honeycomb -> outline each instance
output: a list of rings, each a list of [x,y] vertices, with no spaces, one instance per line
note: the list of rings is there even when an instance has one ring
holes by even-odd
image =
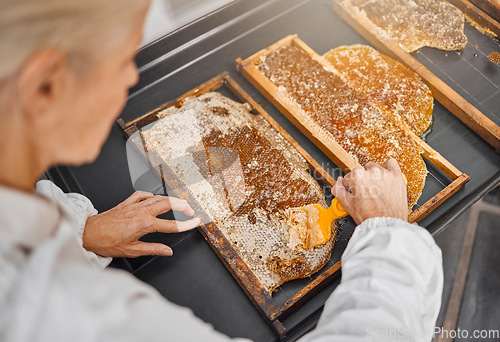
[[[312,205],[302,207],[292,207],[287,209],[284,214],[289,230],[289,245],[295,250],[309,250],[321,244],[316,242],[324,237],[318,224],[319,216],[319,211]]]
[[[500,64],[500,53],[494,51],[488,55],[488,57],[489,61],[495,64]]]
[[[427,172],[426,166],[420,154],[423,152],[410,135],[407,129],[398,124],[378,106],[374,104],[367,95],[352,88],[334,68],[327,70],[323,65],[301,49],[294,46],[283,46],[262,56],[256,63],[257,68],[272,82],[276,85],[280,94],[292,100],[304,113],[304,117],[317,134],[325,140],[334,140],[339,144],[363,166],[370,161],[381,164],[391,157],[396,159],[408,182],[408,204],[411,209],[416,203],[423,189]]]
[[[290,245],[289,228],[285,215],[287,209],[315,203],[326,205],[322,189],[308,172],[306,160],[261,116],[251,114],[245,105],[235,102],[216,92],[212,92],[195,97],[187,98],[179,108],[171,107],[159,113],[157,122],[142,132],[148,149],[156,151],[178,177],[185,183],[196,200],[217,225],[219,229],[267,291],[271,292],[286,281],[309,276],[323,267],[329,259],[335,242],[336,224],[332,225],[332,239],[326,244],[308,251],[297,251]],[[214,149],[223,152],[213,153]]]
[[[463,13],[457,8],[444,0],[344,0],[343,2],[352,6],[376,25],[382,34],[396,41],[402,48],[409,53],[425,46],[446,50],[460,50],[464,48],[467,42],[467,38],[464,33],[464,25],[465,19]]]
[[[342,76],[346,82],[352,89],[365,94],[385,111],[390,113],[403,122],[418,136],[425,132],[431,123],[434,99],[430,90],[418,75],[408,69],[400,63],[370,47],[365,45],[353,45],[351,46],[341,46],[326,53],[324,57]]]

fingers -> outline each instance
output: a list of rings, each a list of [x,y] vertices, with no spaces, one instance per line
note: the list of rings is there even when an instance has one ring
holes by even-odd
[[[355,169],[354,169],[350,172],[346,174],[343,178],[343,183],[346,187],[350,186],[347,184],[349,183],[351,178],[356,174],[358,173],[363,169],[357,168]]]
[[[194,211],[187,202],[187,201],[172,197],[158,196],[158,195],[147,199],[137,204],[139,209],[142,210],[142,222],[138,225],[142,227],[140,231],[142,233],[140,234],[157,232],[166,233],[175,233],[190,230],[198,226],[201,222],[199,218],[195,218],[185,221],[166,220],[157,218],[155,217],[170,210],[180,211],[192,217],[195,213]]]
[[[342,183],[344,187],[345,188],[351,193],[355,193],[357,187],[356,186],[357,180],[361,178],[366,171],[365,169],[361,168],[355,168],[350,172],[342,179]]]
[[[373,162],[369,162],[364,166],[365,170],[376,169],[380,169],[381,167],[380,165]]]
[[[193,216],[195,214],[193,209],[191,207],[187,202],[187,201],[172,197],[167,197],[158,195],[143,201],[141,204],[146,206],[147,209],[152,215],[157,216],[162,214],[171,210],[179,211],[189,216]]]
[[[135,245],[131,254],[135,257],[153,255],[168,256],[172,256],[173,252],[170,247],[160,243],[149,243],[140,241]]]
[[[338,198],[342,205],[342,201],[349,193],[345,186],[343,182],[343,177],[338,177],[338,178],[335,185],[332,187],[331,192],[334,197]]]
[[[383,167],[390,171],[391,171],[395,174],[400,174],[402,177],[406,186],[408,183],[406,176],[405,176],[400,167],[397,161],[393,158],[392,158],[388,160],[387,160]]]
[[[118,205],[121,206],[128,205],[134,203],[135,203],[146,200],[146,199],[151,198],[155,196],[153,193],[141,191],[136,191],[130,196],[125,200]]]
[[[396,171],[397,173],[401,173],[401,170],[398,163],[394,158],[389,158],[391,159],[387,160],[383,166],[384,168],[392,171]]]
[[[175,221],[171,220],[155,219],[155,222],[150,226],[151,232],[172,233],[182,232],[190,230],[196,228],[201,222],[199,218],[195,218],[185,221]]]

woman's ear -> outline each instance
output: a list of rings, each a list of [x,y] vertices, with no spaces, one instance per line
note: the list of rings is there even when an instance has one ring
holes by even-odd
[[[67,55],[60,50],[56,49],[45,49],[34,53],[24,64],[19,73],[18,84],[18,92],[20,99],[22,111],[26,119],[30,121],[45,117],[49,113],[59,104],[57,102],[64,98],[64,93],[67,89],[70,72]]]

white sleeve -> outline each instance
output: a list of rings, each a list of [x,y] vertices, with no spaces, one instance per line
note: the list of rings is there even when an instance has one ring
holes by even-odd
[[[30,342],[63,341],[136,342],[142,341],[153,342],[180,341],[224,342],[228,341],[251,342],[247,339],[237,338],[233,339],[217,331],[209,324],[196,317],[190,309],[182,307],[168,301],[157,291],[125,271],[110,268],[103,271],[98,271],[88,266],[83,268],[78,262],[70,262],[66,260],[59,263],[55,278],[40,302],[44,305],[36,311],[44,313],[26,328],[32,331],[33,338],[25,340]]]
[[[100,269],[107,267],[113,258],[100,256],[83,248],[83,233],[88,217],[98,214],[98,213],[89,199],[82,195],[77,193],[65,193],[51,181],[43,180],[36,183],[36,188],[37,192],[56,202],[73,221],[74,225],[75,234],[79,244],[86,253],[87,258],[92,265]]]
[[[372,218],[362,223],[355,231],[342,257],[342,279],[340,284],[327,301],[316,329],[304,337],[303,341],[422,341],[431,341],[440,307],[443,285],[443,275],[441,251],[428,231],[423,228],[392,218]]]

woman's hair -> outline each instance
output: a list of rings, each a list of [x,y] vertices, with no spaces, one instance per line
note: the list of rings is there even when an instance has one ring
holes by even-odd
[[[134,21],[140,11],[146,8],[149,0],[0,0],[0,81],[18,70],[30,55],[43,48],[58,48],[67,53],[71,61],[80,63],[89,59],[94,60],[123,43],[125,39],[131,31]]]

